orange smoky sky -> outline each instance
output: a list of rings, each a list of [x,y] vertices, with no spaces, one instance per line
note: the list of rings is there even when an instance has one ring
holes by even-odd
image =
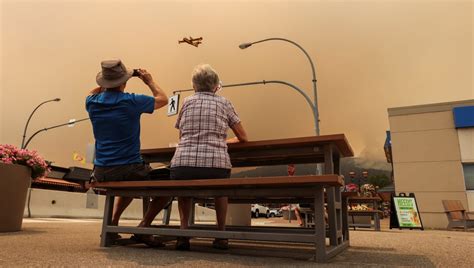
[[[218,71],[224,84],[266,80],[283,80],[297,85],[312,98],[311,69],[303,53],[291,44],[277,41],[261,43],[244,50],[237,48],[240,43],[275,37],[287,38],[296,42],[306,49],[316,65],[321,134],[345,133],[356,154],[375,160],[384,160],[383,145],[388,124],[387,108],[411,105],[451,101],[473,98],[473,2],[467,1],[190,1],[3,1],[1,7],[1,77],[0,142],[20,145],[24,123],[33,108],[43,100],[60,97],[62,102],[48,104],[36,113],[29,128],[33,130],[85,117],[84,100],[89,90],[96,86],[95,79],[102,59],[121,58],[129,68],[146,68],[170,96],[173,90],[189,88],[191,68],[200,63],[209,63]],[[226,89],[219,92],[234,103],[251,140],[260,140],[314,135],[313,117],[305,100],[294,89],[281,85],[260,85]],[[61,128],[38,135],[30,146],[61,166],[77,165],[70,157],[74,151],[85,155],[86,145],[94,142],[90,122],[71,128]],[[174,126],[176,117],[167,117],[165,109],[142,117],[142,148],[165,147],[179,139]],[[150,94],[145,85],[135,78],[129,81],[127,89],[134,93]],[[185,44],[178,44],[178,40],[188,36],[203,37],[203,42],[198,48]]]

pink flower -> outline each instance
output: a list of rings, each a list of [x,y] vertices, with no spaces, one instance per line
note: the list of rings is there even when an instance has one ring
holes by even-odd
[[[45,176],[50,170],[49,165],[36,151],[29,151],[25,149],[19,149],[12,145],[0,145],[0,163],[11,164],[16,164],[28,166],[32,169],[32,179]]]

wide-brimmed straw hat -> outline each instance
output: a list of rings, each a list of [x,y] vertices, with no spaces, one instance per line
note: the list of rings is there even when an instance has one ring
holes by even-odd
[[[128,70],[125,66],[120,59],[115,59],[113,60],[106,60],[101,62],[102,71],[97,74],[96,79],[97,83],[102,87],[107,88],[114,88],[120,86],[126,82],[133,75],[133,70]]]

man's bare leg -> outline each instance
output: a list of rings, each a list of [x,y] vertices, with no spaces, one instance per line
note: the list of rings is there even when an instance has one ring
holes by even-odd
[[[129,205],[132,202],[133,198],[131,197],[124,197],[118,196],[114,207],[113,214],[112,218],[111,225],[115,225],[117,226],[119,222],[119,220],[121,216],[124,211]]]
[[[150,203],[144,217],[138,226],[141,227],[146,227],[150,226],[153,221],[158,213],[171,201],[171,198],[167,197],[154,197]]]

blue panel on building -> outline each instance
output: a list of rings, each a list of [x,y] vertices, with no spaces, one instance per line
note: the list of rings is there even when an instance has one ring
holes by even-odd
[[[384,148],[388,148],[391,147],[391,133],[390,131],[386,131],[386,139],[384,144]]]
[[[474,127],[474,106],[465,106],[463,107],[457,107],[453,109],[454,121],[456,129],[457,128],[461,128]]]

